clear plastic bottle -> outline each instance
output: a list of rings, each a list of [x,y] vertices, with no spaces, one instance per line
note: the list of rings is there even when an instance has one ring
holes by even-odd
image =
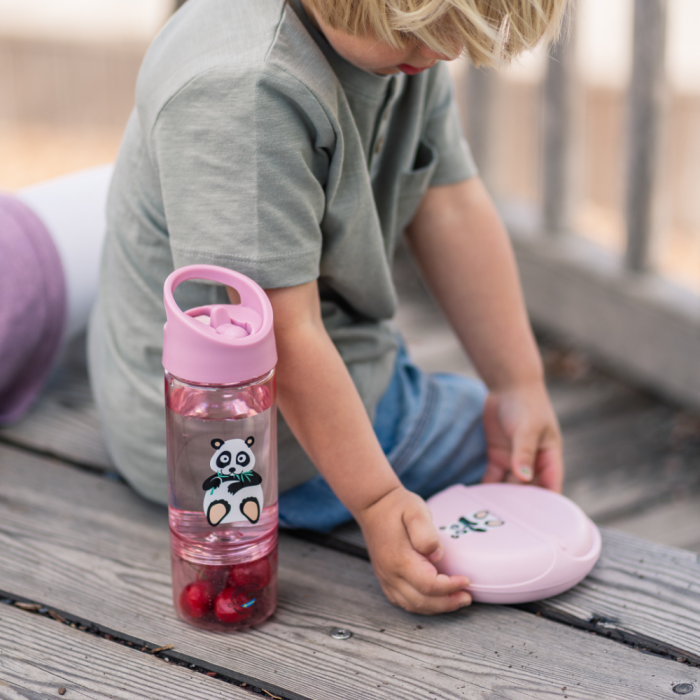
[[[164,351],[170,523],[174,606],[180,617],[196,626],[217,630],[235,630],[260,623],[273,613],[277,602],[277,533],[278,523],[276,429],[275,355],[269,300],[254,282],[229,270],[210,266],[192,266],[175,271],[166,281],[165,296],[168,319],[165,330]],[[171,297],[175,286],[186,279],[211,279],[236,288],[242,298],[240,305],[215,305],[182,312]],[[261,370],[267,370],[243,381],[231,381]]]

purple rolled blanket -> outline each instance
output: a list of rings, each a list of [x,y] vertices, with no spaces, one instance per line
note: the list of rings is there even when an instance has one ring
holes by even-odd
[[[66,320],[66,287],[62,263],[51,235],[39,218],[28,207],[13,196],[0,193],[0,424],[15,422],[23,416],[41,389],[59,353]]]

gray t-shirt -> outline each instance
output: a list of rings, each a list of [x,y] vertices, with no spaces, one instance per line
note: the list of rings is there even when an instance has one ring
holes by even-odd
[[[165,502],[166,493],[162,373],[163,281],[174,268],[199,262],[229,267],[254,279],[264,288],[288,287],[318,279],[324,324],[344,360],[370,415],[390,380],[397,345],[389,324],[397,305],[390,267],[398,236],[413,216],[427,187],[468,179],[477,172],[461,131],[447,67],[442,63],[416,76],[380,76],[363,71],[341,58],[314,27],[296,0],[189,0],[157,37],[146,56],[138,80],[135,112],[130,119],[118,159],[108,204],[108,225],[99,296],[90,333],[91,374],[110,449],[119,469],[146,497]],[[280,429],[280,488],[284,490],[313,476],[315,470],[282,422]],[[223,290],[192,283],[177,298],[183,308],[224,301]]]

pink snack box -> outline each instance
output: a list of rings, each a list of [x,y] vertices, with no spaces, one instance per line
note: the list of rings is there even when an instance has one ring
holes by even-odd
[[[436,565],[441,573],[466,575],[472,581],[469,590],[475,602],[496,603],[524,603],[556,595],[574,586],[588,574],[601,554],[601,538],[598,529],[576,504],[563,496],[534,486],[509,484],[484,484],[470,487],[455,485],[435,495],[427,501],[439,533],[444,552],[443,558]]]

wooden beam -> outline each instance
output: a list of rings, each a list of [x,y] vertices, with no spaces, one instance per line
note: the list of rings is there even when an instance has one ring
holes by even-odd
[[[664,102],[665,64],[666,0],[636,0],[634,8],[633,51],[632,71],[628,107],[628,159],[626,204],[627,236],[626,265],[631,272],[644,272],[650,267],[650,248],[654,231],[654,209],[658,179],[661,128]]]
[[[528,308],[533,322],[564,337],[619,374],[673,401],[696,409],[700,408],[700,365],[697,360],[700,343],[700,303],[697,296],[654,275],[635,276],[626,274],[620,259],[582,238],[572,235],[553,238],[538,234],[540,228],[532,212],[503,208],[502,213],[514,245]]]

